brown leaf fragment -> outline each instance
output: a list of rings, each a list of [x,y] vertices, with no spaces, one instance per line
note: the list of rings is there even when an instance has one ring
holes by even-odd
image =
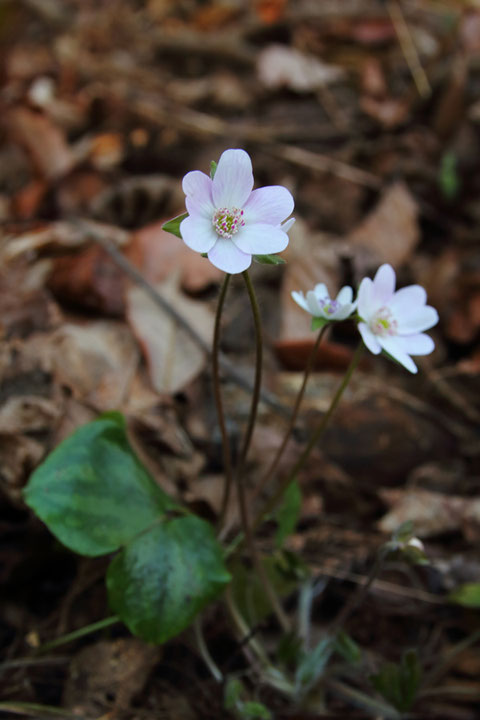
[[[170,277],[173,272],[180,268],[180,281],[183,288],[192,293],[200,292],[213,283],[219,282],[223,273],[199,254],[191,250],[177,237],[163,230],[161,226],[164,221],[147,226],[134,233],[127,251],[127,256],[141,271],[149,282],[154,284],[165,280]]]
[[[478,540],[480,536],[480,499],[469,498],[453,495],[446,495],[418,488],[408,490],[396,489],[384,489],[380,491],[380,496],[392,509],[379,521],[379,529],[386,533],[392,533],[403,523],[409,521],[413,522],[415,534],[421,537],[429,537],[449,532],[460,531],[470,540]]]
[[[408,117],[410,112],[410,105],[406,98],[382,98],[367,96],[360,98],[360,106],[364,113],[365,113],[375,120],[385,129],[390,130],[404,124]]]
[[[354,248],[366,249],[372,254],[372,261],[378,263],[387,262],[397,267],[409,260],[420,239],[420,233],[418,223],[418,205],[406,185],[401,181],[395,183],[386,189],[377,205],[367,216],[353,232],[348,235],[347,240]]]
[[[81,649],[72,659],[69,669],[69,676],[65,685],[63,697],[64,706],[73,710],[76,714],[97,717],[108,709],[112,711],[111,715],[124,712],[128,709],[132,699],[144,686],[153,667],[161,655],[161,649],[147,645],[136,638],[120,638],[110,641],[100,641]]]
[[[42,444],[32,438],[23,435],[0,431],[0,488],[9,500],[14,504],[23,508],[22,489],[29,475],[38,464],[44,455],[45,450]]]
[[[124,311],[124,295],[126,283],[125,275],[102,248],[93,245],[77,255],[58,258],[54,264],[53,270],[48,282],[48,287],[58,299],[89,310],[95,310],[110,316],[122,316]]]
[[[258,57],[257,69],[260,81],[269,89],[274,89],[285,87],[300,93],[310,92],[340,80],[344,77],[345,72],[342,68],[324,63],[315,56],[303,53],[296,49],[282,45],[272,44],[261,51]]]
[[[194,379],[204,368],[206,359],[205,354],[192,339],[179,329],[174,319],[161,310],[141,288],[134,287],[127,294],[127,316],[133,331],[140,343],[147,360],[151,381],[154,388],[158,393],[175,393]],[[209,344],[213,336],[214,316],[202,303],[187,298],[179,291],[174,278],[170,281],[155,287],[165,298],[196,330]]]
[[[7,118],[8,125],[13,136],[28,152],[37,171],[43,176],[51,180],[60,178],[71,170],[75,161],[62,132],[48,117],[40,113],[31,111],[21,106],[10,111]]]
[[[56,422],[60,414],[60,409],[57,403],[47,398],[33,395],[13,395],[4,402],[0,407],[0,433],[6,433],[41,432],[50,431],[52,427]]]
[[[92,405],[101,411],[121,408],[128,393],[138,362],[138,350],[129,329],[122,324],[112,321],[96,321],[84,326],[65,323],[55,334],[52,345],[54,372],[58,382],[70,388],[75,398]]]

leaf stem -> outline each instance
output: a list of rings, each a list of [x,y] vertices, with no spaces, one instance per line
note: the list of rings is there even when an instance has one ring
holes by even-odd
[[[226,295],[231,276],[228,272],[225,276],[221,289],[216,310],[213,341],[212,352],[212,369],[214,397],[218,422],[222,440],[223,463],[224,467],[225,479],[224,489],[220,513],[218,523],[218,529],[222,528],[225,518],[230,497],[232,482],[232,467],[230,443],[226,427],[221,391],[220,376],[220,365],[219,361],[220,353],[220,337],[221,317]]]
[[[62,645],[63,645],[92,633],[110,626],[121,621],[117,614],[103,619],[92,624],[80,628],[70,633],[64,635],[46,643],[36,650],[36,654],[42,654]]]
[[[258,528],[266,517],[276,506],[286,489],[295,478],[306,462],[313,448],[317,444],[326,428],[352,376],[354,371],[357,367],[363,353],[363,343],[360,342],[355,352],[343,379],[336,392],[327,411],[323,416],[304,450],[290,472],[286,475],[273,495],[265,504],[263,508],[257,515],[252,526],[254,530]]]
[[[322,327],[317,336],[312,350],[307,361],[304,373],[302,384],[298,393],[292,413],[282,442],[272,462],[264,474],[255,490],[252,498],[252,502],[259,496],[265,487],[269,479],[274,473],[282,457],[292,433],[297,419],[301,403],[305,393],[306,385],[315,361],[320,343],[326,331],[328,326],[326,325]]]

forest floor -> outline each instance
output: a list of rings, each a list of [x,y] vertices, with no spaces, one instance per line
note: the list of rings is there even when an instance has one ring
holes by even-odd
[[[364,658],[363,679],[328,674],[316,709],[294,706],[254,674],[221,606],[211,606],[202,619],[205,640],[221,672],[242,675],[250,693],[279,719],[384,717],[358,702],[355,689],[379,698],[368,677],[414,648],[422,671],[421,692],[408,713],[389,717],[472,719],[480,717],[479,589],[480,493],[480,12],[478,2],[386,0],[176,0],[3,0],[0,4],[0,499],[0,716],[207,720],[243,716],[223,708],[223,686],[208,672],[190,630],[157,649],[139,641],[119,624],[47,650],[45,644],[111,615],[104,585],[105,559],[80,558],[63,548],[25,505],[22,492],[32,471],[61,440],[103,411],[117,409],[126,416],[132,444],[158,484],[201,516],[215,522],[222,502],[222,452],[211,388],[211,367],[206,349],[179,328],[170,311],[174,307],[208,344],[222,273],[160,226],[186,209],[180,180],[190,169],[207,171],[226,148],[244,148],[252,157],[256,186],[285,185],[295,197],[295,219],[283,266],[252,265],[265,332],[264,397],[248,461],[251,490],[279,444],[314,341],[307,314],[291,300],[291,292],[326,282],[333,297],[344,284],[355,286],[385,262],[396,268],[398,285],[422,284],[441,321],[431,331],[436,351],[419,359],[417,376],[383,358],[366,355],[324,437],[299,476],[303,499],[299,521],[285,548],[309,567],[314,590],[308,627],[314,643],[342,609],[352,603],[344,629]],[[240,442],[251,399],[232,368],[252,379],[254,359],[253,325],[242,279],[234,276],[222,320],[222,350],[231,363],[223,375],[231,443]],[[285,472],[306,445],[309,430],[325,410],[355,349],[357,330],[352,322],[333,329],[321,346],[294,435],[278,471]],[[361,593],[381,545],[408,519],[426,548],[427,566],[386,563],[363,597]],[[277,621],[266,616],[259,627],[269,648],[279,639]],[[273,552],[271,535],[261,531],[257,543],[266,556]],[[153,287],[163,300],[163,310],[144,289]],[[284,609],[294,617],[297,604],[287,596]],[[467,585],[472,597],[459,597]]]

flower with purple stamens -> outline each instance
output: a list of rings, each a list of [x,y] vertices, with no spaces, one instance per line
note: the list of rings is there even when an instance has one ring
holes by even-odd
[[[253,190],[252,164],[249,155],[241,149],[228,149],[221,155],[213,179],[200,171],[193,171],[184,176],[182,186],[185,193],[188,216],[180,223],[180,233],[184,241],[191,249],[207,255],[212,264],[230,274],[241,273],[251,265],[252,255],[267,255],[280,252],[286,248],[289,240],[287,231],[292,224],[283,223],[293,210],[294,202],[291,194],[284,186],[269,186]]]
[[[349,317],[355,309],[356,304],[353,300],[353,291],[351,287],[346,286],[342,288],[335,299],[330,298],[327,286],[323,283],[318,283],[314,289],[307,292],[306,296],[301,292],[293,291],[292,296],[297,304],[313,316],[312,325],[313,330],[320,327],[327,322],[334,321],[340,321]]]
[[[373,354],[378,354],[383,350],[412,373],[417,373],[417,368],[410,355],[425,355],[433,352],[434,344],[432,338],[423,332],[433,327],[438,321],[438,313],[433,307],[426,305],[426,291],[420,285],[412,285],[395,291],[396,277],[393,268],[388,264],[384,264],[378,269],[373,281],[369,278],[364,278],[360,285],[358,295],[358,313],[360,320],[358,327],[365,345]]]

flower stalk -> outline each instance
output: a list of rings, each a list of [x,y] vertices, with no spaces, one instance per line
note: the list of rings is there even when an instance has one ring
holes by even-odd
[[[324,325],[318,333],[312,350],[307,361],[304,373],[302,384],[297,395],[294,407],[283,439],[270,465],[264,474],[255,490],[252,500],[255,500],[261,493],[277,468],[293,432],[303,398],[305,393],[307,382],[313,367],[318,351],[319,346],[326,332],[328,325]]]
[[[224,522],[231,493],[232,479],[232,465],[230,443],[226,426],[222,397],[219,366],[220,338],[221,318],[227,291],[229,286],[231,275],[227,273],[225,275],[218,300],[215,318],[212,352],[212,369],[214,397],[222,443],[223,463],[225,480],[221,508],[217,527],[222,528]]]
[[[276,506],[282,497],[285,491],[290,484],[296,477],[308,459],[312,450],[319,441],[325,430],[354,372],[358,365],[362,356],[364,347],[361,341],[356,349],[349,366],[342,381],[335,394],[327,411],[323,416],[304,450],[291,470],[282,481],[275,492],[255,518],[253,525],[254,529],[258,528],[264,520]]]

